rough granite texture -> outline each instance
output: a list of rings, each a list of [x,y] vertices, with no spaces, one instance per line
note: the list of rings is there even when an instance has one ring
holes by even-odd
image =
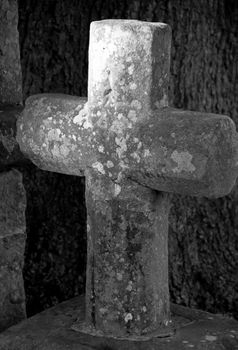
[[[231,318],[186,308],[180,306],[172,305],[172,316],[175,321],[176,330],[174,337],[155,338],[151,340],[141,341],[134,341],[122,340],[110,338],[106,339],[99,336],[90,336],[83,333],[75,332],[72,328],[76,318],[79,323],[83,321],[85,316],[84,301],[84,297],[78,297],[62,303],[12,327],[0,334],[0,350],[107,350],[187,350],[191,349],[198,350],[236,350],[238,347],[238,323]]]
[[[22,181],[22,176],[16,169],[8,172],[4,172],[0,174],[0,260],[0,331],[22,320],[26,316],[25,311],[25,303],[24,284],[22,274],[24,259],[25,242],[26,236],[25,218],[26,196]]]
[[[1,0],[0,3],[0,103],[18,104],[22,104],[22,77],[20,60],[19,37],[17,26],[18,24],[18,4],[17,0]]]
[[[234,184],[237,173],[237,136],[234,123],[228,117],[208,114],[180,111],[168,108],[168,88],[170,41],[170,29],[166,24],[134,21],[106,20],[92,23],[90,33],[88,103],[83,99],[56,95],[40,95],[29,98],[24,111],[18,121],[18,130],[17,139],[23,152],[38,166],[46,170],[65,172],[69,174],[80,175],[85,171],[87,182],[87,197],[89,256],[88,267],[86,322],[104,333],[141,335],[169,325],[167,251],[164,247],[167,241],[167,202],[162,205],[152,190],[211,197],[218,197],[229,193]],[[145,228],[140,222],[140,206],[146,208],[148,234],[143,238]],[[148,251],[157,248],[160,255],[154,265],[148,257]],[[103,265],[97,262],[106,252],[112,256]],[[119,261],[124,258],[124,271],[113,256],[117,253]],[[139,184],[151,189],[146,195]],[[156,211],[162,219],[153,220]],[[126,299],[124,295],[126,289],[130,292]],[[155,270],[160,277],[154,278]],[[133,197],[133,193],[138,193],[138,197]],[[128,208],[128,196],[131,197]],[[100,287],[104,279],[104,288]],[[123,249],[128,249],[125,256]],[[138,235],[135,239],[135,230]],[[146,250],[147,244],[151,247]]]

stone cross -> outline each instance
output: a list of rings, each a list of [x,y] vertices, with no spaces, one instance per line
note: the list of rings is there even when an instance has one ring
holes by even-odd
[[[108,336],[125,337],[149,337],[153,335],[170,334],[171,324],[168,281],[168,231],[169,193],[177,193],[195,196],[218,197],[229,193],[235,182],[237,171],[237,136],[234,123],[226,116],[179,110],[168,107],[168,93],[171,31],[168,25],[161,23],[152,23],[133,20],[105,20],[92,23],[90,28],[88,102],[85,98],[54,94],[35,95],[28,99],[23,113],[18,122],[17,139],[23,152],[38,166],[45,170],[86,177],[87,235],[88,233],[86,300],[86,328]]]

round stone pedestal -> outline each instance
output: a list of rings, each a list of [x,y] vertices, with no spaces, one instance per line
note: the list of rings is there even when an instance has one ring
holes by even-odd
[[[72,330],[72,325],[77,321],[83,321],[85,313],[84,306],[84,297],[81,296],[62,303],[20,323],[12,327],[0,334],[0,350],[96,350],[187,350],[191,349],[202,350],[232,350],[238,349],[238,322],[231,318],[212,314],[175,305],[171,305],[172,315],[176,328],[173,336],[152,339],[141,341],[123,340],[90,335]]]

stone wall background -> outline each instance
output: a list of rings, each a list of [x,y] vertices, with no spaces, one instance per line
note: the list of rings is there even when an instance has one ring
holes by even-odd
[[[17,4],[17,0],[1,0],[0,3],[0,100],[1,104],[5,103],[10,104],[22,104],[22,87],[21,80],[22,76],[20,63],[19,42],[19,38],[17,29],[18,17]]]
[[[26,192],[27,203],[26,212],[26,231],[27,235],[25,253],[25,262],[23,271],[23,275],[25,283],[26,305],[27,316],[31,316],[62,301],[66,300],[83,293],[84,291],[86,271],[86,213],[84,195],[84,178],[59,174],[51,172],[42,171],[33,165],[24,165],[17,168],[23,173],[23,182]]]
[[[162,21],[170,24],[173,30],[171,66],[170,101],[175,107],[227,114],[238,124],[237,106],[238,81],[237,77],[238,37],[238,4],[236,0],[124,0],[73,0],[69,2],[65,0],[19,0],[19,26],[24,98],[32,94],[42,92],[59,92],[87,96],[87,56],[90,21],[108,18],[131,18],[149,21]],[[24,274],[27,299],[27,308],[28,316],[83,291],[85,272],[85,258],[86,250],[84,194],[84,179],[76,178],[45,172],[29,167],[24,173],[24,180],[28,198],[27,221],[27,241]],[[230,313],[238,318],[238,193],[237,186],[229,196],[216,200],[200,199],[174,196],[172,209],[169,241],[170,261],[170,288],[172,301],[214,312]]]
[[[25,190],[22,183],[22,174],[16,170],[9,171],[0,173],[0,245],[0,328],[0,332],[25,318],[26,316],[25,302],[24,283],[22,276],[22,270],[24,262],[24,256],[26,232],[25,214],[26,200]]]

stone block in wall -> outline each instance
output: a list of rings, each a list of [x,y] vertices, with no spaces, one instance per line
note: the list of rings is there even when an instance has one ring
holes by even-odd
[[[20,60],[19,40],[19,36],[17,27],[18,23],[18,7],[17,0],[1,0],[0,3],[0,99],[1,103],[9,103],[13,104],[22,103],[22,78]]]
[[[26,200],[26,196],[22,180],[22,176],[20,172],[16,170],[11,170],[11,171],[0,173],[0,332],[12,325],[17,323],[26,317],[24,285],[22,272],[24,261],[24,257],[26,234],[25,216]]]

